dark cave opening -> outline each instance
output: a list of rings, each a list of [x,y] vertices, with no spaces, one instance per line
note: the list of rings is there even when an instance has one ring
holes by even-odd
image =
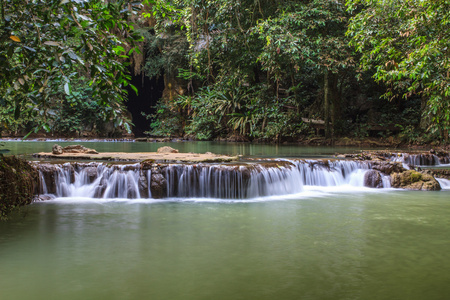
[[[131,83],[139,90],[137,95],[129,86],[127,87],[128,95],[127,108],[132,117],[132,122],[134,125],[132,130],[136,138],[144,136],[144,132],[150,130],[151,120],[142,115],[142,112],[147,115],[155,113],[155,105],[162,96],[164,88],[164,80],[162,76],[158,78],[150,78],[143,74],[137,75],[132,75]]]

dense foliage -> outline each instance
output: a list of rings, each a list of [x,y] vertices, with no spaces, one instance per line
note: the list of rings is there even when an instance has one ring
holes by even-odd
[[[413,0],[380,0],[376,1],[354,0],[348,0],[349,9],[358,11],[349,25],[348,35],[352,38],[351,42],[362,55],[360,62],[362,67],[367,70],[371,69],[375,71],[374,78],[388,84],[389,88],[384,96],[390,99],[401,96],[408,98],[414,95],[421,95],[425,103],[423,107],[423,117],[431,119],[429,124],[431,131],[438,131],[441,137],[448,139],[450,126],[450,13],[450,1],[444,0],[427,0],[423,1]]]
[[[124,108],[122,104],[127,96],[126,87],[130,78],[127,68],[128,55],[134,50],[134,43],[139,37],[133,34],[133,26],[130,21],[130,16],[135,9],[139,9],[140,4],[131,4],[125,0],[112,1],[90,0],[91,1],[57,0],[45,1],[39,0],[27,1],[5,0],[0,3],[0,126],[4,129],[14,130],[26,123],[37,131],[42,127],[48,131],[61,129],[68,125],[61,124],[59,119],[66,119],[65,114],[71,114],[71,109],[76,109],[78,113],[85,114],[83,110],[94,111],[96,120],[108,121],[113,120],[117,125],[128,122],[123,113]],[[78,125],[74,124],[63,130],[74,131],[78,130]]]
[[[320,134],[332,141],[335,137],[346,136],[361,138],[373,135],[388,137],[397,132],[404,141],[437,142],[448,139],[450,126],[449,37],[449,0],[411,0],[307,0],[303,1],[279,0],[175,0],[171,1],[149,0],[133,3],[127,1],[79,0],[25,1],[5,0],[1,2],[0,21],[0,129],[12,131],[44,128],[49,131],[80,133],[84,130],[102,132],[107,127],[130,124],[130,116],[124,113],[123,101],[128,97],[125,89],[129,84],[129,68],[153,78],[163,78],[165,85],[163,97],[154,109],[150,134],[167,136],[188,136],[198,139],[215,139],[235,137],[241,140],[261,140],[270,141],[295,140]],[[137,48],[143,49],[143,55],[136,59]],[[135,47],[141,36],[145,41]]]
[[[184,133],[200,139],[209,139],[233,135],[272,140],[311,134],[316,121],[323,120],[326,137],[357,135],[363,137],[374,131],[386,136],[400,130],[405,141],[417,138],[420,123],[431,139],[448,138],[448,55],[446,49],[448,30],[448,1],[344,1],[313,0],[303,1],[231,1],[227,0],[207,1],[196,0],[162,1],[146,1],[150,8],[145,16],[152,19],[151,38],[146,40],[153,45],[159,43],[157,54],[149,57],[152,76],[165,74],[174,78],[174,70],[178,69],[178,84],[184,88],[178,99],[165,99],[154,116],[153,134],[178,135],[183,127]],[[182,53],[186,60],[176,59],[176,53]],[[383,94],[390,102],[378,100]],[[407,96],[408,100],[402,100],[401,95]]]

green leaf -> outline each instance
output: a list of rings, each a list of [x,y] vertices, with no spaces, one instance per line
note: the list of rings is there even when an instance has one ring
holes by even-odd
[[[61,44],[60,43],[53,41],[47,41],[42,44],[52,46],[59,46],[60,48]]]
[[[64,86],[64,90],[67,95],[71,95],[71,86],[69,82],[66,82]]]
[[[136,95],[138,95],[138,90],[134,85],[130,83],[130,85],[129,83],[130,87],[134,90],[132,91],[135,91]]]

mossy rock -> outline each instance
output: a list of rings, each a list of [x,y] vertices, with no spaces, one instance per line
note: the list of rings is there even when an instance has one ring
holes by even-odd
[[[14,156],[6,157],[0,155],[0,219],[4,220],[14,209],[31,203],[33,200],[39,178],[37,170],[27,162]]]
[[[410,170],[399,173],[395,173],[391,174],[391,186],[395,188],[401,188],[413,190],[426,190],[435,191],[441,189],[439,182],[428,172],[420,172],[413,170]]]

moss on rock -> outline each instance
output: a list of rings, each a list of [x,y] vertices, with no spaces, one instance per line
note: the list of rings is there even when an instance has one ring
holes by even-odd
[[[399,173],[395,173],[391,174],[391,183],[392,187],[397,188],[401,188],[415,190],[428,190],[432,191],[441,189],[439,182],[428,172],[424,171],[425,172],[420,172],[413,170],[409,170]]]

